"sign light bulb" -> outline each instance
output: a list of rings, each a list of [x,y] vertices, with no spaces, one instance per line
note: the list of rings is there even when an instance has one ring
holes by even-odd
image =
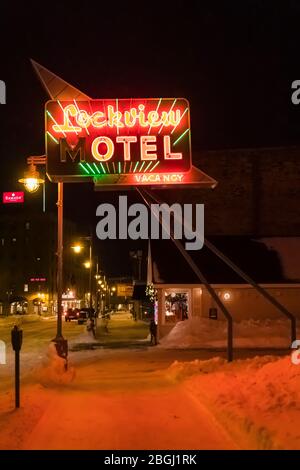
[[[82,246],[78,245],[73,246],[71,247],[76,254],[80,253],[82,249]]]
[[[34,193],[32,192],[36,192],[39,188],[40,185],[37,179],[35,178],[26,178],[24,182],[25,189],[29,192]]]

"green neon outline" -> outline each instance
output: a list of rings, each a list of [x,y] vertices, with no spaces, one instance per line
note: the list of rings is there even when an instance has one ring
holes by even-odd
[[[102,162],[100,162],[101,167],[104,174],[106,174],[106,171]]]
[[[97,166],[95,162],[93,162],[93,164],[97,172],[97,174],[100,174],[100,170],[98,166]]]
[[[83,168],[83,169],[89,176],[89,172],[85,167],[82,162],[79,162],[80,167]]]
[[[45,132],[50,136],[50,138],[57,144],[59,144],[59,141],[48,131]]]
[[[93,169],[87,161],[86,164],[89,169],[92,173],[93,174],[95,175],[96,174]]]
[[[178,138],[172,145],[175,146],[187,133],[190,129],[188,127]]]

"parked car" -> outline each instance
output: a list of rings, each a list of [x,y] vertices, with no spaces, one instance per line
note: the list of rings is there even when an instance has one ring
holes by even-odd
[[[78,324],[82,324],[86,322],[88,319],[89,318],[94,318],[96,317],[95,310],[92,308],[81,308],[79,311],[78,318],[77,316],[78,322]]]
[[[65,317],[65,321],[77,320],[79,316],[79,312],[80,312],[78,308],[68,308],[64,315]]]

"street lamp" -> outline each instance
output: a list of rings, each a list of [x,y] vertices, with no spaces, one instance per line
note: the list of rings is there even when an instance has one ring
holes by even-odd
[[[76,254],[79,254],[82,250],[82,246],[80,245],[76,245],[71,247]]]
[[[62,318],[63,308],[62,304],[63,258],[63,183],[58,181],[57,217],[57,272],[57,329],[56,336],[54,340],[61,351],[65,341],[62,334]],[[32,156],[27,158],[27,164],[29,165],[29,169],[24,173],[24,177],[18,180],[20,183],[24,184],[25,189],[31,192],[34,192],[38,190],[40,184],[44,182],[36,168],[36,165],[41,165],[45,166],[47,158],[44,154],[41,156]]]
[[[44,183],[46,181],[40,177],[40,173],[37,171],[36,166],[35,164],[31,163],[29,169],[24,172],[24,177],[19,179],[18,182],[22,183],[27,191],[32,193],[36,192],[39,188],[40,184]]]
[[[93,305],[92,298],[92,237],[90,236],[88,237],[80,237],[81,240],[85,240],[89,242],[89,260],[84,263],[84,267],[89,270],[89,306],[91,309]],[[76,254],[78,254],[82,251],[83,247],[78,242],[71,247]]]

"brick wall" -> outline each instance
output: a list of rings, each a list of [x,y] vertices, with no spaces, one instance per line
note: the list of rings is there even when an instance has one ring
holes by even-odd
[[[300,236],[300,147],[281,148],[242,149],[215,151],[203,151],[193,155],[193,163],[218,181],[218,186],[213,190],[184,190],[181,195],[179,190],[177,194],[181,201],[190,202],[203,202],[205,206],[206,234],[269,236]]]

